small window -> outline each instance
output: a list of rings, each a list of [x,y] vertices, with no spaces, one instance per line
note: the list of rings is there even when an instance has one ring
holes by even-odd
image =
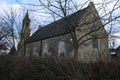
[[[26,27],[30,26],[29,25],[28,21],[27,23],[26,21]]]
[[[43,55],[44,57],[48,56],[48,45],[46,43],[43,49]]]
[[[58,53],[60,57],[64,57],[66,52],[65,48],[65,44],[64,41],[60,41],[58,45]]]

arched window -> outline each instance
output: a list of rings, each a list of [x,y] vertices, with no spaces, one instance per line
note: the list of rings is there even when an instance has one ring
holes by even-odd
[[[98,49],[98,36],[96,30],[95,24],[94,23],[91,29],[92,35],[92,45],[94,49]]]
[[[43,55],[44,57],[48,56],[48,45],[46,43],[43,49]]]
[[[26,44],[23,48],[24,55],[28,57],[29,55],[29,49],[28,45],[30,44]]]
[[[28,58],[29,54],[28,49],[26,52],[26,55]]]
[[[58,53],[60,57],[64,57],[66,52],[65,48],[65,44],[64,41],[60,41],[58,45]]]
[[[33,48],[33,56],[39,57],[38,56],[37,47],[35,45]]]
[[[96,35],[93,35],[92,38],[92,42],[93,48],[99,49],[98,48],[98,39]]]

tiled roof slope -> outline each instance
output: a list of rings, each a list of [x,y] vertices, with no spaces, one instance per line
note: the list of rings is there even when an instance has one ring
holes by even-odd
[[[60,36],[58,35],[63,35],[67,33],[69,33],[69,29],[67,27],[65,23],[66,23],[65,20],[66,22],[65,18],[61,18],[63,19],[60,19],[45,26],[40,29],[39,29],[24,43],[29,43],[41,40],[47,39],[53,37]],[[67,16],[66,19],[67,17],[67,21],[69,21],[70,25],[75,26],[73,27],[77,27],[77,26],[82,18],[89,8],[89,6],[72,14]]]

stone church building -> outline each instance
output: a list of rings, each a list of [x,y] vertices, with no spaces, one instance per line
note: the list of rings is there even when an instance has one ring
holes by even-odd
[[[79,41],[79,45],[77,57],[79,61],[86,62],[94,62],[100,60],[101,60],[105,61],[110,59],[110,54],[108,50],[108,43],[107,34],[102,23],[95,7],[93,3],[91,2],[87,7],[74,13],[69,15],[65,18],[62,18],[45,26],[40,28],[31,36],[30,35],[30,21],[28,11],[26,14],[24,20],[23,18],[23,23],[22,27],[23,29],[21,35],[22,38],[23,36],[23,40],[21,40],[20,44],[21,44],[20,48],[17,53],[18,55],[23,56],[33,56],[40,57],[38,56],[46,57],[65,58],[75,58],[75,52],[73,46],[73,39],[71,33],[71,32],[67,27],[65,21],[66,19],[70,22],[69,23],[68,25],[72,25],[72,31],[74,31],[76,35],[77,40],[81,40]]]

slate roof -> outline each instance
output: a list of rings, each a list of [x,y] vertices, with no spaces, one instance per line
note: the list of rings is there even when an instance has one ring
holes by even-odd
[[[115,49],[108,49],[112,52],[120,52],[120,46],[119,46]]]
[[[65,22],[66,24],[65,20],[66,22],[65,18],[61,18],[63,19],[60,19],[45,26],[40,29],[39,29],[24,43],[29,43],[42,40],[47,39],[53,37],[60,36],[58,35],[63,35],[69,33],[69,31],[68,26],[67,28]],[[86,13],[89,8],[89,6],[72,14],[67,16],[67,21],[69,21],[70,25],[75,26],[73,27],[77,27],[77,26],[85,13]]]
[[[120,47],[119,45],[116,49],[116,52],[120,52]]]

